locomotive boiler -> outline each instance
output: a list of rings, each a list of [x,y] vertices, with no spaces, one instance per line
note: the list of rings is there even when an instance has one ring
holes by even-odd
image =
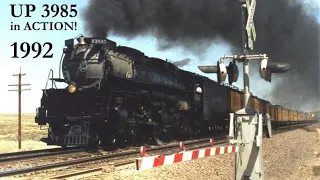
[[[129,47],[119,46],[111,40],[102,38],[92,38],[80,36],[75,44],[73,39],[65,40],[64,56],[60,64],[63,78],[51,78],[51,82],[62,82],[66,84],[66,88],[58,88],[54,86],[44,89],[40,106],[37,110],[35,120],[38,125],[49,125],[47,137],[43,139],[48,145],[71,146],[85,146],[96,147],[100,145],[108,146],[115,143],[134,142],[145,142],[152,138],[157,144],[164,140],[179,136],[189,137],[208,132],[219,132],[227,130],[229,113],[241,109],[241,101],[242,91],[220,84],[208,78],[180,69],[173,64],[164,60],[147,56],[138,50]],[[271,113],[270,102],[251,97],[252,107],[262,114]]]

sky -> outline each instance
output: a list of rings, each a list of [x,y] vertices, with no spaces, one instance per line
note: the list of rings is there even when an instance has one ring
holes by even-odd
[[[8,87],[9,84],[17,84],[18,78],[11,75],[19,72],[20,66],[23,73],[27,73],[22,78],[22,82],[31,84],[31,86],[25,88],[31,88],[31,90],[22,92],[22,113],[34,113],[39,106],[42,94],[42,89],[44,89],[47,81],[48,73],[51,68],[54,72],[54,76],[58,78],[59,70],[59,63],[64,45],[64,40],[76,37],[80,34],[88,35],[84,28],[84,23],[81,16],[89,0],[55,0],[54,3],[59,5],[64,4],[77,4],[76,8],[78,13],[77,17],[73,18],[70,17],[64,18],[58,16],[54,18],[44,18],[40,16],[44,13],[42,4],[54,4],[49,0],[0,0],[0,7],[1,23],[0,30],[1,37],[0,50],[1,48],[0,59],[1,63],[0,70],[1,83],[0,84],[0,113],[17,113],[18,109],[18,92],[9,92],[8,89],[13,89],[16,87]],[[126,39],[121,37],[111,36],[108,38],[114,41],[119,45],[132,47],[144,52],[147,56],[176,61],[187,58],[196,59],[192,54],[187,52],[180,48],[175,48],[164,51],[157,51],[156,38],[149,36],[140,36],[133,39]],[[216,81],[215,75],[208,75],[201,72],[197,67],[199,65],[208,65],[215,64],[220,57],[226,54],[230,54],[230,50],[227,44],[223,42],[215,42],[204,53],[203,60],[197,61],[182,68],[183,69],[203,75],[207,76]],[[22,59],[16,58],[12,58],[13,54],[13,48],[11,45],[15,42],[21,43],[26,42],[30,44],[37,42],[43,44],[48,41],[53,45],[52,50],[53,58],[42,58],[42,57],[47,48],[46,46],[39,57],[35,59],[31,58],[35,55],[32,51],[27,58]],[[28,22],[77,22],[77,29],[64,31],[25,31],[23,30],[18,31],[10,30],[11,23],[20,25],[22,30],[27,21]],[[31,17],[20,17],[16,18],[11,16],[11,11],[10,4],[25,4],[30,2],[36,6],[35,12],[32,12]],[[270,84],[261,79],[256,82],[251,84],[251,88],[254,89],[253,93],[257,95],[261,95],[260,91],[270,91]],[[235,85],[242,89],[242,77],[240,74],[238,81]],[[320,1],[316,0],[306,0],[315,4],[320,6]],[[19,13],[20,7],[16,5],[16,12]],[[24,54],[19,51],[18,55],[22,56]],[[59,87],[65,87],[65,84],[60,84]],[[320,13],[314,15],[318,16],[320,22]]]

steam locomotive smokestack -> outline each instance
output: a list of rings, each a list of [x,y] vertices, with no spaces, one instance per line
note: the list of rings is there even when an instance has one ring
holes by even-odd
[[[240,6],[237,0],[165,0],[161,1],[147,0],[122,0],[118,1],[110,0],[90,0],[89,4],[84,16],[86,23],[87,30],[95,36],[106,36],[111,34],[123,36],[130,38],[139,35],[151,35],[156,36],[159,41],[159,47],[162,49],[180,46],[198,55],[202,52],[216,39],[223,39],[232,47],[233,53],[240,53],[239,49],[241,42]],[[256,12],[254,18],[257,35],[257,40],[254,47],[256,52],[265,53],[271,58],[278,62],[288,62],[292,65],[292,69],[283,75],[274,76],[273,89],[270,100],[279,100],[281,96],[284,100],[275,102],[284,106],[289,104],[293,108],[301,108],[301,102],[313,102],[312,106],[319,106],[320,97],[319,68],[320,55],[319,51],[320,27],[319,22],[312,14],[319,12],[320,8],[315,3],[310,5],[304,4],[305,0],[257,0]]]

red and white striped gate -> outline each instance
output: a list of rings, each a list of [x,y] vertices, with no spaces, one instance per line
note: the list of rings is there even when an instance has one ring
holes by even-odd
[[[168,155],[163,155],[147,156],[145,147],[141,147],[140,151],[142,156],[141,158],[136,159],[136,168],[137,170],[141,170],[148,169],[160,166],[168,165],[176,163],[188,161],[202,158],[216,155],[239,152],[239,146],[227,146],[215,147],[205,148],[187,151],[184,151],[185,149],[184,145],[181,141],[180,144],[180,149],[183,150],[183,151],[176,153]],[[211,139],[209,143],[213,145],[212,140]]]

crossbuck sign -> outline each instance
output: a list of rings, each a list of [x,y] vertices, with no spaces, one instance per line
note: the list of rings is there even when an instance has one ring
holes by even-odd
[[[247,21],[246,28],[248,39],[248,46],[252,51],[253,49],[253,43],[256,39],[256,33],[253,19],[255,11],[256,4],[256,0],[250,0],[246,0],[246,5],[248,13],[248,17]],[[251,3],[249,2],[251,1]]]

